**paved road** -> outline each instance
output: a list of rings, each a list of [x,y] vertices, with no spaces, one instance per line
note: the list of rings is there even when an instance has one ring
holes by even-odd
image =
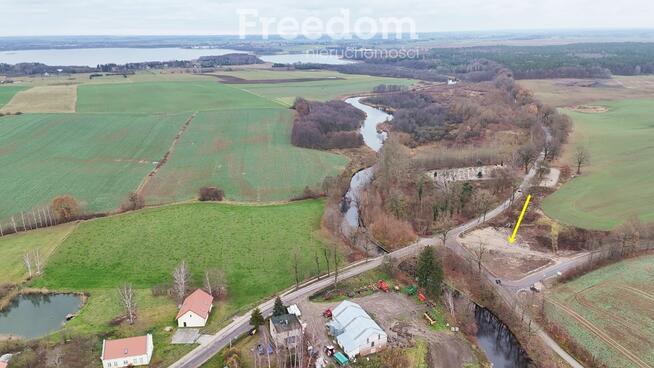
[[[236,316],[230,324],[211,337],[207,343],[199,346],[170,366],[170,368],[198,368],[225,347],[229,345],[231,341],[246,333],[251,329],[249,322],[251,311],[243,315]],[[495,277],[488,270],[484,269],[484,275],[495,285],[499,294],[510,304],[517,291],[545,278],[576,266],[583,261],[581,256],[570,261],[549,267],[518,281],[505,281],[502,286],[494,284]],[[286,304],[293,304],[333,284],[333,276],[329,275],[318,279],[310,280],[300,286],[299,290],[289,290],[280,296]],[[446,240],[445,245],[461,256],[466,258],[470,257],[469,251],[459,243],[458,238],[465,232],[483,223],[482,218],[477,218],[450,231]],[[384,256],[374,258],[353,264],[339,271],[339,280],[343,280],[360,274],[380,266]],[[390,253],[393,258],[398,259],[409,257],[418,254],[424,246],[441,244],[436,238],[422,238],[414,244]],[[567,353],[539,327],[532,324],[541,338],[565,361],[575,368],[584,368],[578,362]],[[529,188],[531,179],[536,175],[533,168],[526,176],[512,199],[516,201],[523,197],[523,192]],[[512,200],[508,200],[486,214],[485,221],[492,219],[511,206]],[[265,316],[271,315],[274,302],[273,298],[257,306]],[[543,159],[542,153],[537,162]]]

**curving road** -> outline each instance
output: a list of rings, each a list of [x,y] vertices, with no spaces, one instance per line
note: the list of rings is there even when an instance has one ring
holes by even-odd
[[[243,315],[236,316],[230,324],[211,337],[205,344],[199,346],[170,366],[172,368],[198,368],[225,347],[229,345],[231,341],[246,333],[250,330],[249,320],[251,311]],[[484,268],[484,274],[495,286],[498,294],[511,304],[515,297],[518,290],[526,288],[536,282],[573,268],[584,262],[589,254],[583,254],[569,261],[548,267],[517,281],[503,281],[501,286],[494,283],[495,277],[491,272]],[[307,281],[298,288],[286,291],[281,296],[285,304],[293,304],[333,284],[333,275],[328,275],[320,278]],[[466,258],[471,256],[468,250],[460,244],[458,240],[463,233],[479,225],[485,221],[480,217],[451,230],[444,245],[459,255]],[[360,274],[380,266],[384,256],[380,256],[371,259],[353,264],[339,271],[338,279],[343,280]],[[548,346],[559,355],[562,359],[575,368],[584,368],[575,359],[566,352],[539,327],[532,323],[532,327]],[[417,255],[423,247],[430,245],[437,245],[441,242],[435,238],[423,238],[413,244],[389,254],[393,257],[399,259]],[[535,168],[526,175],[514,196],[514,200],[522,198],[524,191],[529,188],[531,179],[535,176]],[[485,222],[499,215],[511,205],[512,201],[508,200],[486,214]],[[271,299],[257,306],[266,317],[272,314],[274,299]],[[536,162],[540,162],[543,158],[542,153]]]

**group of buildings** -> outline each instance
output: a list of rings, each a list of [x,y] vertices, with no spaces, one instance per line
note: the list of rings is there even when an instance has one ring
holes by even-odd
[[[388,343],[387,335],[381,327],[370,317],[362,307],[355,303],[348,301],[343,301],[332,312],[331,320],[326,324],[329,334],[334,337],[339,346],[348,357],[353,358],[375,353],[383,349]],[[113,368],[148,365],[152,357],[154,347],[152,335],[148,335],[103,341],[101,360],[104,368]],[[295,349],[302,346],[304,331],[307,325],[301,321],[301,312],[296,305],[291,305],[287,310],[287,314],[270,317],[269,326],[271,339],[276,348]],[[176,317],[177,323],[180,328],[205,326],[213,307],[213,297],[199,288],[187,297],[182,304]]]
[[[153,343],[152,334],[140,336],[111,340],[104,340],[103,343],[101,359],[104,368],[113,368],[133,366],[148,365],[152,357],[154,347]],[[183,302],[176,317],[178,327],[205,327],[213,307],[213,296],[200,289],[198,289],[186,297]]]

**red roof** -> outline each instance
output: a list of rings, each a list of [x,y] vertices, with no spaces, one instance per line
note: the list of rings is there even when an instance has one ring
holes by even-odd
[[[176,319],[178,319],[185,314],[190,311],[195,313],[205,319],[207,319],[211,308],[214,297],[212,296],[201,289],[197,289],[197,290],[188,296],[184,301],[177,315]]]
[[[148,335],[144,336],[140,336],[121,339],[113,340],[104,340],[103,360],[120,359],[120,358],[140,356],[147,354],[148,342]]]

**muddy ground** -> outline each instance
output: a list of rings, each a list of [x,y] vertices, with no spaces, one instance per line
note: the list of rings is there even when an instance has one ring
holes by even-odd
[[[518,234],[515,243],[511,244],[507,241],[513,229],[502,227],[484,227],[470,232],[463,236],[461,243],[477,255],[481,243],[486,252],[482,257],[482,264],[498,277],[510,280],[518,280],[543,267],[567,260],[576,253],[567,251],[561,251],[557,254],[546,252]]]

